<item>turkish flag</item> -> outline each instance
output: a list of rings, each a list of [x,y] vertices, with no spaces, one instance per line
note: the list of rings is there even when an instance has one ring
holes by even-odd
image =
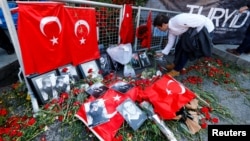
[[[158,80],[152,85],[148,87],[144,90],[144,95],[143,97],[149,101],[150,101],[154,108],[155,113],[156,113],[163,119],[167,120],[172,119],[177,116],[176,115],[177,110],[178,111],[189,102],[196,97],[196,95],[176,80],[170,76],[166,75],[163,76],[163,77]]]
[[[122,124],[124,121],[124,119],[121,114],[120,114],[116,111],[116,107],[122,103],[122,102],[128,98],[133,99],[131,100],[136,101],[137,96],[139,92],[139,89],[136,87],[131,88],[126,94],[122,94],[110,88],[102,97],[101,97],[97,99],[101,99],[104,101],[107,112],[109,114],[116,112],[116,114],[112,117],[111,117],[109,122],[106,122],[102,124],[96,126],[92,128],[89,128],[96,136],[99,140],[104,141],[112,141],[114,138],[117,132],[120,128]],[[87,119],[85,109],[85,107],[83,103],[82,105],[77,112],[75,116],[78,118],[87,126]],[[94,97],[90,97],[85,103],[90,102],[96,100]]]
[[[57,2],[18,2],[18,24],[17,29],[18,35],[24,67],[25,75],[36,73],[42,73],[50,71],[59,67],[67,64],[71,62],[66,46],[63,45],[63,41],[64,31],[63,29],[64,25],[63,18],[64,20],[64,4]]]
[[[123,14],[123,17],[121,25],[120,32],[121,44],[133,43],[134,39],[134,27],[133,22],[132,11],[132,7],[131,5],[125,4],[124,7],[123,12],[124,10]]]
[[[65,8],[67,21],[65,21],[66,23],[65,29],[64,29],[67,34],[67,36],[63,39],[68,41],[66,43],[65,41],[65,46],[69,47],[71,56],[72,58],[73,65],[78,65],[82,63],[86,62],[100,58],[100,53],[98,47],[96,24],[96,13],[94,8],[73,7],[70,7],[66,6]]]

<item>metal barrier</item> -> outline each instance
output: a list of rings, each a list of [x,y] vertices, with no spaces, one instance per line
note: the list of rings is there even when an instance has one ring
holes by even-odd
[[[100,44],[104,46],[104,48],[108,48],[110,45],[119,44],[120,40],[119,33],[120,27],[122,20],[123,9],[123,5],[119,5],[97,2],[90,1],[76,0],[52,0],[55,1],[64,2],[72,6],[74,6],[79,7],[77,6],[86,7],[95,7],[96,11],[96,18],[98,27],[97,27],[99,43]],[[152,11],[152,21],[157,14],[162,13],[171,16],[178,14],[178,12],[170,11],[155,9],[144,7],[138,7],[132,6],[133,11],[132,12],[134,24],[134,28],[135,30],[141,25],[146,24],[149,11]],[[165,47],[167,40],[167,33],[159,30],[155,27],[152,26],[152,35],[151,49],[160,50],[164,47]],[[140,45],[141,41],[135,36],[134,43],[132,43],[133,49],[133,51],[142,51],[147,49],[148,48],[144,48]],[[134,36],[135,34],[136,30],[135,32],[134,30]]]

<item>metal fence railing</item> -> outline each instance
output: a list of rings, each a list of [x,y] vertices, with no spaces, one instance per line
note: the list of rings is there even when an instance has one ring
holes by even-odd
[[[119,34],[120,26],[122,21],[123,5],[119,5],[104,3],[90,1],[74,0],[55,0],[53,1],[58,1],[65,2],[70,5],[77,6],[90,7],[94,7],[96,10],[96,18],[98,26],[98,38],[99,44],[103,45],[105,47],[103,48],[108,48],[110,45],[119,44],[120,39]],[[162,13],[165,14],[169,16],[173,16],[177,14],[177,13],[178,12],[155,9],[144,7],[137,7],[133,6],[132,9],[133,9],[132,13],[133,17],[134,29],[135,29],[134,33],[130,33],[135,35],[136,30],[140,25],[146,24],[149,11],[153,12],[152,13],[152,22],[154,18],[158,13]],[[167,41],[167,33],[159,30],[155,27],[152,26],[152,32],[151,37],[152,35],[151,49],[160,50],[166,45]],[[135,36],[135,39],[133,44],[132,42],[133,50],[134,51],[142,51],[148,49],[146,48],[141,46],[141,41]]]

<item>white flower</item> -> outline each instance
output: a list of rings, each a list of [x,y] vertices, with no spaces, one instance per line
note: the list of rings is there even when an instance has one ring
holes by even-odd
[[[162,72],[159,70],[157,70],[156,73],[157,76],[162,76]]]

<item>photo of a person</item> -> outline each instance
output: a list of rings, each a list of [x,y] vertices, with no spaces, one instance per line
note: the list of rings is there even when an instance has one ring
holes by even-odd
[[[122,81],[118,81],[120,82],[116,82],[114,85],[113,84],[111,88],[119,92],[124,93],[125,93],[130,90],[130,89],[134,86],[130,84]]]
[[[130,62],[133,68],[136,69],[141,68],[141,65],[138,53],[134,53],[133,52],[132,57]]]
[[[76,67],[70,64],[65,66],[64,66],[60,68],[59,67],[59,71],[60,75],[68,75],[69,77],[69,81],[71,84],[75,84],[76,82],[80,80],[80,77],[77,72]]]
[[[146,53],[147,52],[144,52],[139,55],[143,68],[144,67],[149,66],[150,65],[150,61]]]
[[[95,100],[91,102],[85,103],[84,105],[86,112],[87,118],[87,122],[89,127],[93,127],[98,125],[109,121],[109,119],[113,117],[117,112],[116,112],[109,114],[108,114],[105,106],[104,101],[103,99],[97,99],[99,100]]]
[[[102,70],[102,74],[105,75],[109,73],[110,73],[111,69],[112,71],[111,65],[111,61],[108,57],[108,54],[104,53],[106,54],[101,54],[101,56],[99,60],[100,68]]]
[[[100,82],[96,82],[98,83],[95,83],[89,87],[87,88],[86,92],[90,95],[95,96],[93,97],[97,98],[104,94],[108,89],[108,87],[107,87],[103,84]]]
[[[55,98],[58,98],[58,94],[54,87],[53,83],[51,82],[53,81],[51,77],[52,76],[46,76],[42,78],[37,80],[37,84],[39,88],[41,95],[43,99],[43,101],[48,101]]]
[[[82,64],[80,64],[80,68],[85,78],[86,77],[92,76],[90,77],[93,78],[102,77],[100,73],[99,75],[99,68],[97,64],[96,60],[93,60]]]
[[[141,110],[129,97],[128,99],[127,99],[117,107],[117,111],[122,115],[127,122],[133,129],[133,130],[137,130],[144,122],[147,118],[147,117],[146,113]]]
[[[60,96],[60,94],[65,92],[68,93],[70,92],[70,88],[69,77],[68,75],[59,75],[61,76],[57,76],[56,79],[55,89],[58,93]]]

